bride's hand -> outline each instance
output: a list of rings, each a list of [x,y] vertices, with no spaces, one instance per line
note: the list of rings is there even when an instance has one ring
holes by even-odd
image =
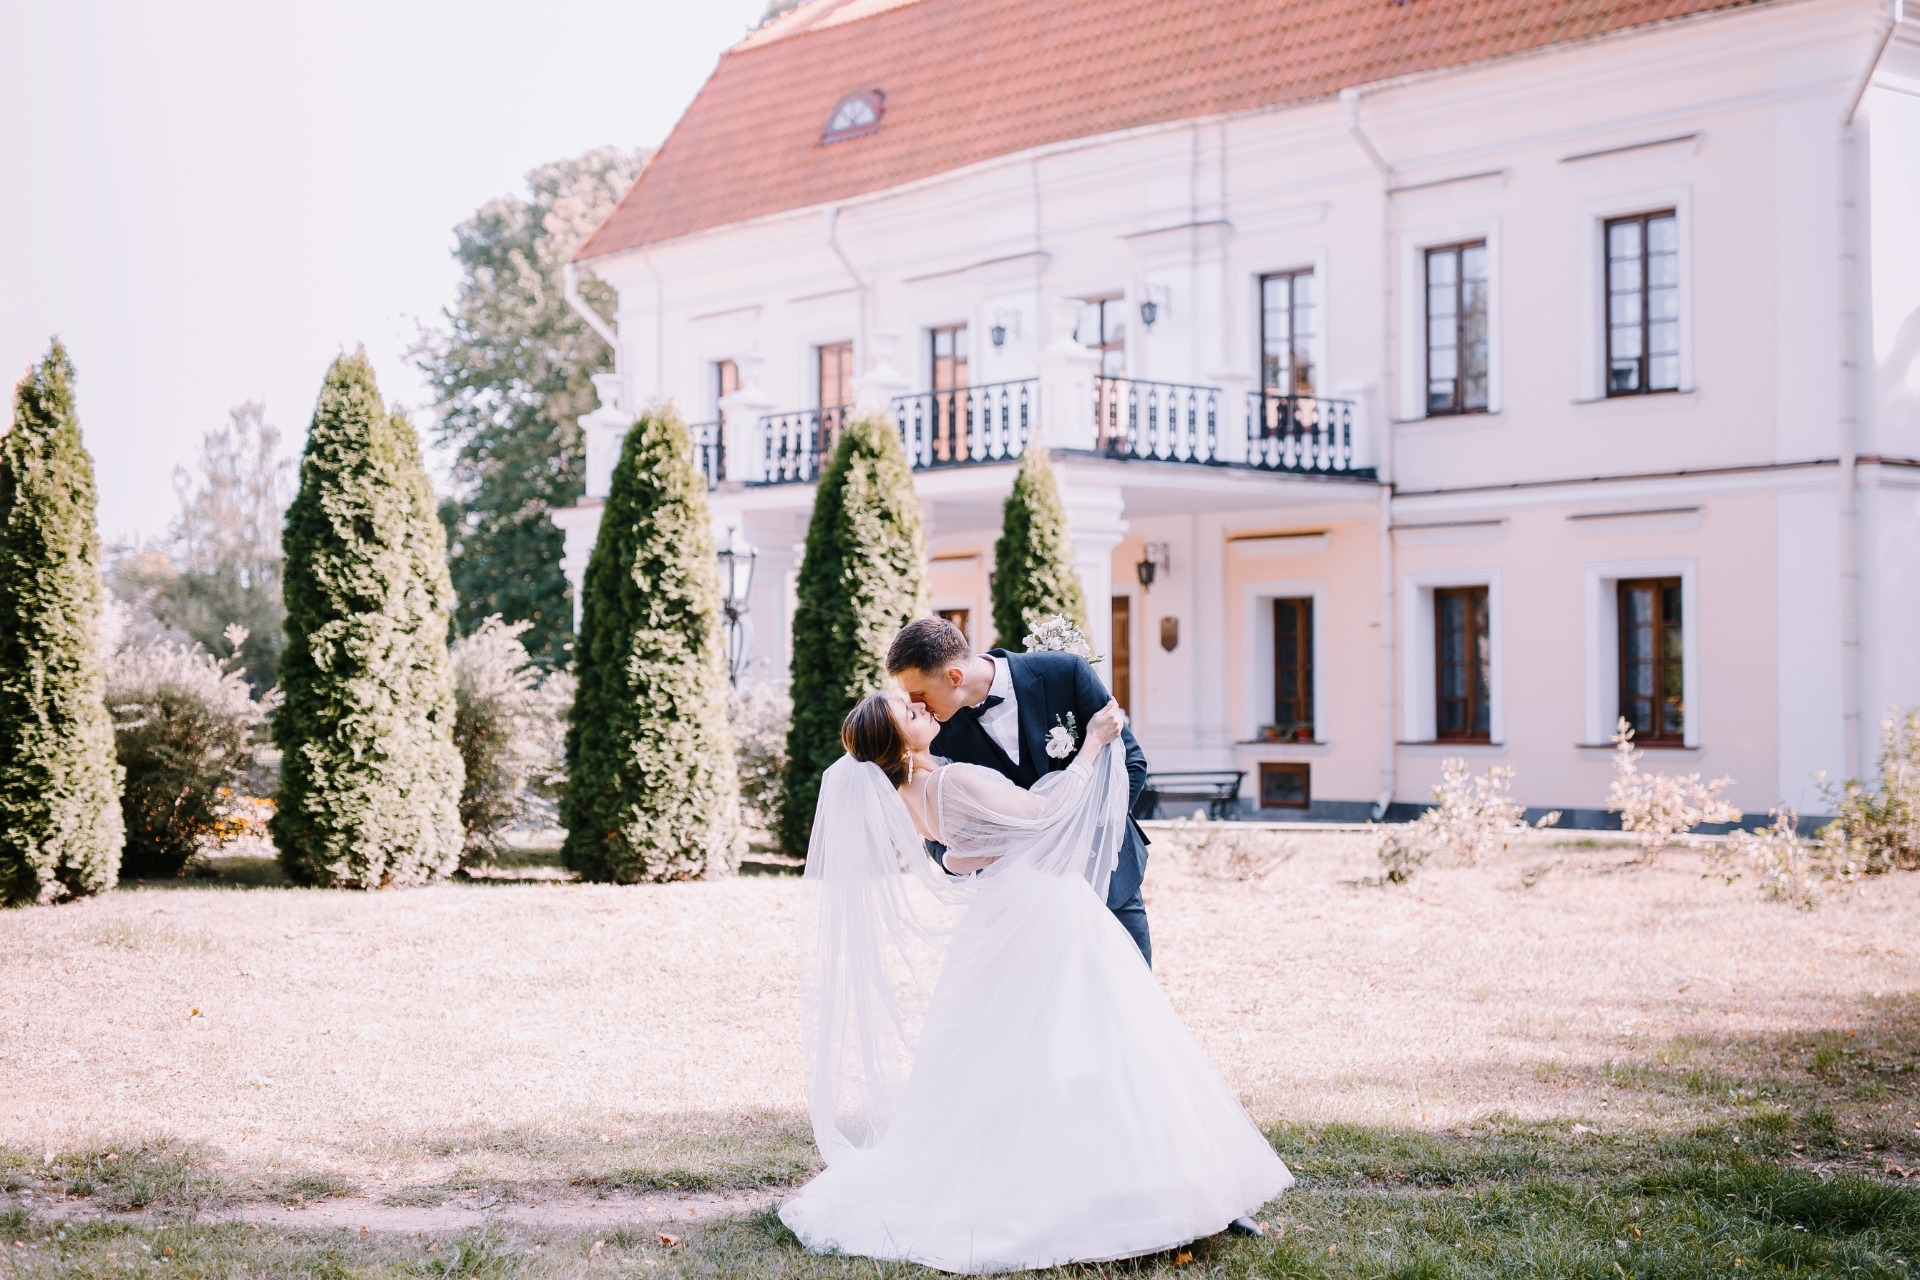
[[[1086,744],[1090,748],[1097,749],[1119,738],[1127,719],[1116,700],[1111,700],[1088,722]]]

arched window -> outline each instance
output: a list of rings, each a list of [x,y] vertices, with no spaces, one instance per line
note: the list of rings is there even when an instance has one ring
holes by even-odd
[[[878,130],[884,108],[884,95],[875,89],[848,94],[842,98],[831,114],[821,138],[822,145],[868,135]]]

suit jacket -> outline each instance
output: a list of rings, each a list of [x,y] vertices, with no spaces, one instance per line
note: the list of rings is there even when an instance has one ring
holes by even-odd
[[[1046,773],[1068,767],[1078,753],[1059,759],[1046,754],[1046,739],[1051,729],[1073,716],[1076,738],[1083,738],[1088,721],[1111,699],[1108,691],[1087,661],[1075,655],[1053,652],[1013,654],[994,648],[989,655],[1008,663],[1019,715],[1020,762],[1016,765],[973,716],[955,716],[945,724],[930,746],[934,756],[993,768],[1025,790]],[[1131,816],[1110,885],[1107,905],[1115,910],[1136,899],[1144,876],[1147,839]],[[1146,784],[1149,765],[1129,726],[1121,733],[1129,782],[1129,815]]]

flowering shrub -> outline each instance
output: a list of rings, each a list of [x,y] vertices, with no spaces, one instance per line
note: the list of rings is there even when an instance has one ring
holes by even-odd
[[[454,740],[466,770],[459,811],[465,834],[463,860],[491,858],[501,852],[507,832],[517,826],[552,826],[558,798],[565,779],[564,740],[575,684],[572,674],[558,671],[542,677],[520,640],[531,623],[506,624],[495,614],[450,648],[455,698]]]
[[[252,698],[244,672],[222,664],[195,644],[159,634],[133,638],[106,653],[106,703],[113,720],[116,753],[127,775],[121,803],[127,833],[121,873],[129,878],[178,876],[204,845],[242,836],[260,803],[250,796],[267,788],[256,767],[266,725],[265,707]],[[229,636],[237,653],[246,636],[244,628],[230,627]]]
[[[1090,642],[1084,633],[1068,618],[1059,614],[1039,615],[1028,616],[1027,623],[1033,630],[1023,638],[1022,645],[1026,652],[1048,651],[1074,654],[1096,664],[1103,659],[1093,653]]]
[[[1560,812],[1545,814],[1533,828],[1523,821],[1524,807],[1508,793],[1515,772],[1511,767],[1493,766],[1484,775],[1472,776],[1464,759],[1451,757],[1442,761],[1443,780],[1432,789],[1437,804],[1412,822],[1388,833],[1378,852],[1387,882],[1406,883],[1420,866],[1437,854],[1450,856],[1467,866],[1508,849],[1515,835],[1558,823]]]
[[[1295,852],[1293,846],[1268,830],[1242,823],[1209,821],[1204,815],[1170,820],[1164,834],[1171,836],[1173,844],[1189,856],[1194,873],[1204,878],[1237,881],[1255,881],[1266,875]]]
[[[1640,848],[1642,861],[1650,861],[1672,843],[1698,848],[1701,842],[1686,835],[1703,823],[1738,823],[1742,812],[1720,796],[1734,781],[1728,776],[1703,784],[1698,773],[1682,776],[1641,773],[1636,766],[1643,753],[1632,747],[1633,729],[1622,716],[1611,739],[1615,744],[1615,777],[1609,789],[1609,806],[1620,813],[1623,831],[1633,834]]]
[[[1878,786],[1873,790],[1854,778],[1835,788],[1822,774],[1817,777],[1838,818],[1821,831],[1821,845],[1826,857],[1863,875],[1881,874],[1894,869],[1920,870],[1920,709],[1909,709],[1902,715],[1882,721],[1882,748],[1878,761]]]
[[[1771,811],[1772,825],[1757,832],[1739,831],[1730,834],[1719,853],[1719,861],[1742,864],[1755,875],[1763,897],[1809,910],[1817,904],[1824,881],[1852,878],[1836,868],[1820,849],[1803,842],[1797,832],[1798,815],[1790,807]]]
[[[743,822],[754,831],[770,831],[779,807],[787,766],[787,743],[793,703],[783,688],[763,682],[732,691],[729,708],[734,737]]]

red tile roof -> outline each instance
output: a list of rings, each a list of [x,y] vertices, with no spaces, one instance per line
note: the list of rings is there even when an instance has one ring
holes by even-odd
[[[575,255],[590,258],[762,215],[844,199],[1045,144],[1151,124],[1328,96],[1345,87],[1487,59],[1712,10],[1753,6],[1756,0],[811,0],[730,49],[626,197]],[[819,136],[834,106],[849,92],[868,89],[885,93],[883,125],[868,136],[820,146]]]

